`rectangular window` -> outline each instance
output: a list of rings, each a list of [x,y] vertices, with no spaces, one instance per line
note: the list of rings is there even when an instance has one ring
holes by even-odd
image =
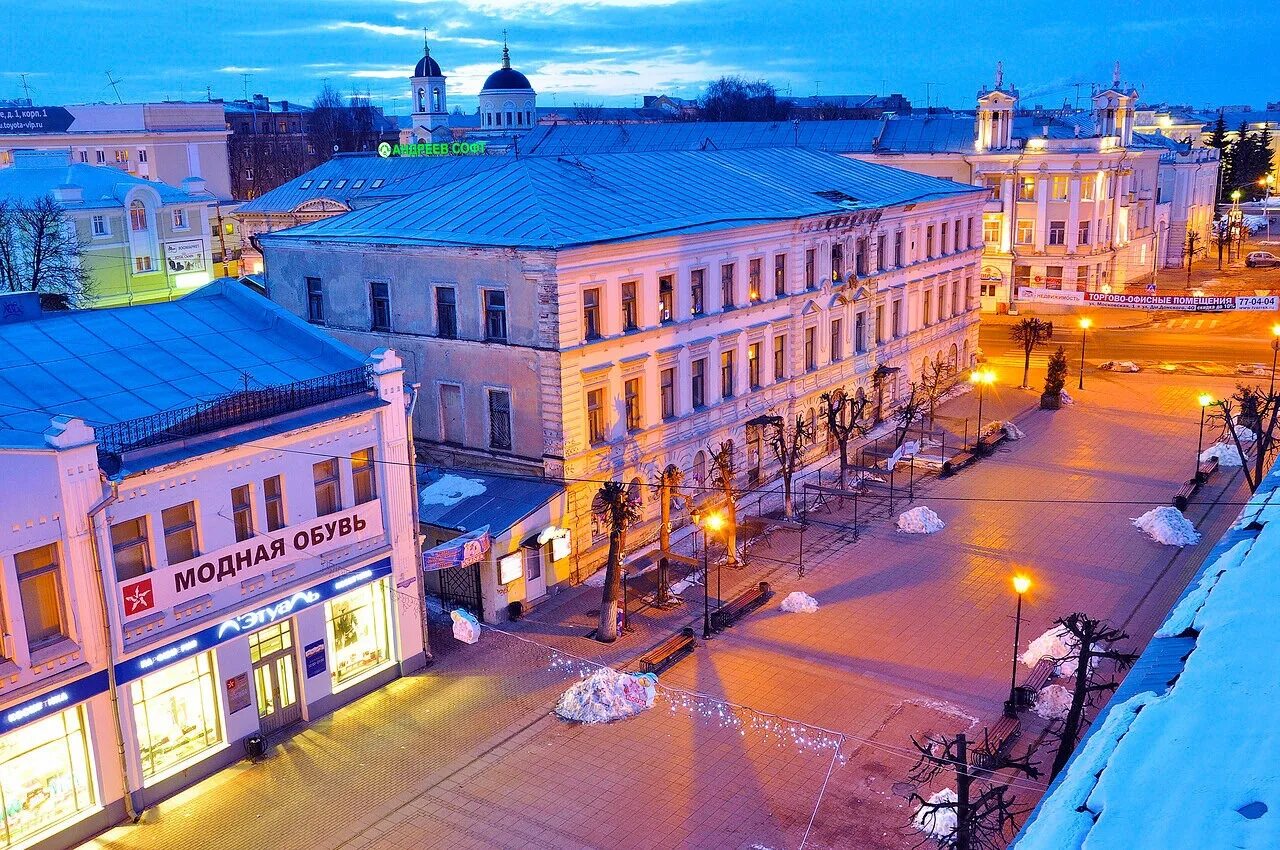
[[[695,269],[690,272],[691,315],[698,316],[705,314],[705,289],[704,285],[705,269]]]
[[[807,249],[805,253],[805,283],[806,289],[814,289],[816,286],[816,253],[815,249]]]
[[[1065,234],[1066,222],[1059,220],[1051,220],[1049,223],[1048,238],[1048,245],[1060,246],[1065,244]]]
[[[130,207],[129,213],[131,230],[138,232],[146,231],[148,227],[146,209],[140,202],[135,201]]]
[[[501,290],[484,290],[485,329],[486,341],[506,343],[507,337],[506,292]]]
[[[1085,265],[1077,267],[1077,278],[1076,283],[1078,291],[1087,291],[1089,280],[1089,267]]]
[[[1069,177],[1066,175],[1053,175],[1051,182],[1051,198],[1054,200],[1067,200],[1069,189]]]
[[[49,837],[60,824],[69,822],[96,807],[94,778],[91,766],[83,707],[76,706],[27,724],[0,739],[0,775],[3,779],[4,799],[0,801],[0,839],[5,841],[4,847],[28,847],[42,834]]]
[[[856,241],[855,266],[855,272],[859,277],[863,277],[867,276],[868,270],[867,254],[869,249],[869,244],[866,237],[861,237]]]
[[[1014,287],[1018,288],[1030,286],[1031,278],[1031,266],[1019,265],[1014,267]]]
[[[186,229],[188,226],[187,210],[179,208],[172,211],[172,220],[174,229]]]
[[[761,283],[762,269],[762,261],[758,258],[749,259],[748,268],[748,301],[752,304],[759,303],[762,299]]]
[[[643,424],[641,391],[639,378],[632,378],[624,381],[624,408],[625,426],[627,430],[632,432],[640,430]]]
[[[95,236],[104,236],[109,234],[105,217],[101,215],[94,215],[92,218],[92,234]]]
[[[904,266],[904,235],[903,231],[896,231],[894,237],[894,266],[900,268]]]
[[[254,535],[254,524],[251,494],[251,486],[246,484],[231,489],[231,504],[233,524],[236,542],[241,542],[250,538]]]
[[[222,743],[221,715],[217,698],[212,652],[204,652],[172,664],[135,682],[130,686],[144,777],[151,778],[164,774]]]
[[[787,376],[786,371],[786,344],[787,340],[785,335],[778,335],[773,338],[773,379],[775,383],[785,380]]]
[[[385,282],[370,282],[370,289],[371,330],[377,332],[391,332],[391,314],[389,292],[389,284]]]
[[[584,333],[586,340],[595,340],[601,337],[600,313],[601,309],[601,290],[597,288],[583,290],[583,313]]]
[[[806,371],[812,371],[816,369],[816,328],[812,327],[808,327],[804,329],[804,362]]]
[[[331,675],[334,689],[338,690],[366,678],[392,660],[389,579],[381,579],[326,603],[327,634],[332,664]]]
[[[837,283],[843,279],[843,245],[839,243],[835,243],[831,245],[830,259],[830,275],[833,283]]]
[[[727,310],[734,308],[735,265],[732,263],[721,265],[722,278],[721,284],[722,308]]]
[[[373,447],[363,449],[353,452],[351,457],[354,503],[358,505],[373,501],[377,498],[377,490]]]
[[[955,219],[953,229],[953,250],[957,252],[962,250],[962,223],[960,219]],[[967,250],[968,246],[967,240],[963,247]]]
[[[877,271],[882,272],[886,269],[887,255],[887,238],[885,234],[880,234],[877,238],[877,242],[876,265]]]
[[[903,335],[902,299],[897,299],[892,302],[892,334],[895,339]]]
[[[934,257],[934,243],[935,227],[929,224],[926,228],[926,258],[930,259]]]
[[[148,543],[147,520],[144,516],[115,523],[111,527],[112,548],[117,577],[121,581],[141,576],[152,569]]]
[[[960,286],[953,284],[951,290],[951,315],[957,315],[960,311],[959,303],[960,299]]]
[[[1081,178],[1081,200],[1090,201],[1094,200],[1096,179],[1092,174]]]
[[[946,221],[941,224],[940,240],[940,253],[945,256],[949,251],[948,241],[949,239],[949,225]]]
[[[146,273],[154,270],[153,261],[151,255],[140,255],[134,257],[135,269],[135,273]]]
[[[885,338],[884,321],[884,305],[877,305],[875,317],[875,343],[878,345],[884,342]]]
[[[674,393],[675,371],[674,367],[660,370],[660,387],[661,417],[665,420],[675,417],[675,397]]]
[[[659,321],[664,324],[673,321],[675,316],[674,305],[674,277],[670,275],[661,275],[658,280],[659,304]]]
[[[692,360],[690,365],[691,387],[691,404],[694,409],[702,408],[705,404],[706,396],[705,392],[706,386],[706,358]]]
[[[632,331],[638,329],[637,283],[633,281],[621,283],[622,326],[624,331]]]
[[[313,479],[317,516],[325,516],[342,510],[341,491],[338,460],[334,457],[326,460],[313,464]]]
[[[587,391],[587,411],[588,439],[591,444],[597,444],[605,441],[605,431],[603,389],[598,388]]]
[[[510,392],[505,390],[489,389],[488,394],[489,428],[489,448],[500,450],[511,450],[513,445],[511,403]]]
[[[20,599],[25,626],[28,647],[33,650],[57,642],[68,635],[65,619],[65,607],[57,544],[50,544],[16,554],[15,560]]]
[[[784,297],[787,293],[786,270],[786,260],[787,258],[785,254],[779,254],[774,256],[774,289],[775,297]]]
[[[1047,266],[1045,276],[1046,288],[1057,290],[1062,290],[1063,274],[1063,266]]]
[[[933,295],[933,290],[929,289],[924,292],[922,300],[922,324],[926,327],[932,323],[933,317],[931,304]]]
[[[990,193],[990,199],[998,201],[1001,197],[1001,190],[1003,179],[1000,175],[986,175],[984,179],[986,187]]]
[[[1000,215],[984,215],[983,222],[983,241],[989,245],[995,245],[999,243],[1001,226]]]
[[[734,350],[721,352],[721,394],[723,398],[728,399],[733,397],[735,393],[734,388]]]
[[[1091,222],[1087,220],[1079,222],[1078,233],[1078,245],[1089,245],[1091,233]]]
[[[95,157],[96,163],[101,164],[106,162],[105,154],[104,150],[98,149],[95,153]]]
[[[305,277],[307,304],[307,319],[311,324],[324,324],[324,303],[322,283],[320,278],[314,277]]]
[[[263,480],[263,491],[267,531],[274,531],[284,528],[286,523],[281,477],[277,475]]]
[[[842,319],[838,318],[831,320],[830,328],[830,361],[835,362],[841,360],[843,356]]]
[[[866,342],[866,319],[867,315],[865,311],[860,311],[855,316],[854,343],[855,353],[862,354],[867,351]]]
[[[177,564],[190,560],[199,554],[197,522],[194,501],[163,509],[161,515],[165,541],[166,559],[169,564]]]
[[[435,297],[437,328],[437,334],[440,338],[449,339],[456,339],[458,335],[456,292],[455,288],[450,286],[437,286],[435,290]]]
[[[1034,237],[1035,224],[1034,220],[1028,219],[1021,219],[1017,221],[1016,236],[1016,243],[1022,245],[1032,244]]]
[[[1031,176],[1021,176],[1019,179],[1018,194],[1018,200],[1023,201],[1033,201],[1035,198],[1035,177]]]
[[[761,343],[755,342],[748,345],[748,371],[749,385],[752,390],[759,389],[761,385]]]

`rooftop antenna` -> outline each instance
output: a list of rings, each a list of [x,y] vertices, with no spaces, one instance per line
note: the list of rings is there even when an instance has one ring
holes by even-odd
[[[820,90],[821,80],[815,80],[815,94],[814,96],[815,98],[820,96]]]
[[[1113,66],[1113,77],[1112,84],[1115,89],[1119,89],[1121,82],[1120,61],[1116,60]]]
[[[211,85],[207,84],[206,87],[206,95],[207,101],[212,102]]]
[[[106,74],[108,80],[108,84],[113,90],[117,98],[118,103],[122,104],[123,102],[118,89],[118,85],[121,80],[113,78],[112,72],[107,69]]]
[[[248,84],[250,76],[248,73],[241,73],[242,79],[244,98],[245,102],[249,100],[248,89]],[[326,82],[327,84],[327,77]]]
[[[31,89],[27,79],[28,75],[27,73],[20,73],[21,85],[22,86],[26,100],[31,101]]]

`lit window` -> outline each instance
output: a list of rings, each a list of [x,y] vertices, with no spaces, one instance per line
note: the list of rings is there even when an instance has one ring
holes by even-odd
[[[749,260],[748,271],[748,301],[753,304],[760,302],[762,298],[761,287],[761,267],[762,263],[759,258],[754,258]]]
[[[1069,186],[1069,177],[1066,175],[1055,175],[1052,177],[1051,190],[1052,194],[1051,196],[1053,200],[1065,200],[1068,198]]]
[[[148,227],[148,219],[146,209],[142,202],[136,200],[131,202],[129,212],[131,229],[134,231],[146,231]]]
[[[983,239],[985,243],[993,245],[998,244],[1000,239],[1001,221],[999,215],[984,215],[983,222]]]
[[[748,345],[748,371],[749,385],[751,389],[759,389],[761,385],[761,343],[755,342]]]
[[[385,578],[360,588],[326,603],[327,634],[332,662],[331,677],[335,689],[349,685],[365,678],[392,660],[390,637],[389,583]]]
[[[35,649],[56,642],[67,636],[63,587],[56,543],[44,546],[14,555],[22,611],[29,649]]]
[[[188,218],[186,210],[181,208],[172,210],[172,215],[173,227],[176,229],[186,229],[188,226]]]
[[[342,510],[341,491],[339,475],[339,466],[336,458],[332,458],[313,464],[313,477],[317,516],[325,516]]]
[[[135,273],[143,273],[150,272],[154,270],[153,260],[151,256],[147,255],[141,255],[134,258],[135,268]]]
[[[1027,219],[1020,219],[1017,223],[1016,238],[1016,242],[1023,245],[1032,244],[1034,237],[1035,221]]]
[[[217,699],[212,653],[206,652],[174,663],[133,683],[130,688],[144,777],[151,778],[165,773],[222,743],[221,716]]]
[[[670,275],[659,276],[659,322],[666,323],[673,321],[674,317],[674,277]]]
[[[50,835],[58,825],[73,819],[97,806],[82,707],[74,707],[30,723],[0,739],[0,777],[4,777],[3,798],[0,802],[0,834],[8,847],[28,846],[40,834]]]
[[[199,554],[197,526],[194,502],[189,502],[164,509],[162,515],[167,562],[172,565],[190,560]]]
[[[353,453],[351,459],[354,496],[355,504],[359,505],[372,501],[377,498],[377,492],[373,448],[369,447]]]
[[[1035,199],[1035,178],[1031,176],[1021,176],[1019,179],[1018,200],[1023,201],[1031,201]]]
[[[691,314],[696,316],[705,314],[704,280],[705,269],[694,269],[690,273]]]

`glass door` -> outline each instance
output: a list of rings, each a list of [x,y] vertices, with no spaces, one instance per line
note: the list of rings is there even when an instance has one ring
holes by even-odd
[[[296,657],[290,619],[262,629],[249,637],[254,684],[261,730],[265,734],[291,724],[301,719],[301,705],[298,697]]]

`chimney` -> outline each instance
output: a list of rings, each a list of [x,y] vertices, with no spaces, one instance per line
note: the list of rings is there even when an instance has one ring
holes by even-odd
[[[284,113],[289,111],[289,100],[283,100],[279,103],[281,103],[281,109]]]
[[[269,100],[262,94],[255,93],[253,96],[253,105],[255,109],[265,110],[269,109]]]

